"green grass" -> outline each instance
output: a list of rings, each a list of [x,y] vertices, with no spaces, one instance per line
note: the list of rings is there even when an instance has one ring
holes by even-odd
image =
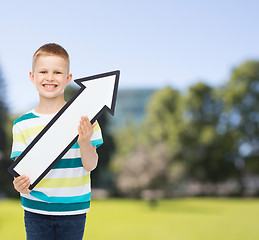
[[[139,200],[116,199],[98,200],[92,201],[91,210],[87,216],[86,235],[88,240],[101,240],[105,239],[120,240],[196,240],[255,240],[259,239],[259,230],[258,226],[259,218],[259,199],[231,199],[197,198],[182,199],[161,200],[156,207],[151,208],[147,201]],[[18,201],[10,200],[5,200],[0,202],[0,240],[10,240],[15,239],[20,240],[25,239],[25,233],[23,223],[23,211]]]

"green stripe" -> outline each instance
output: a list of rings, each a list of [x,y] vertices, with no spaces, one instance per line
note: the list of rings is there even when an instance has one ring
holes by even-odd
[[[45,178],[40,181],[36,186],[36,188],[56,188],[69,187],[73,187],[82,186],[86,184],[90,183],[90,173],[83,176],[78,177],[66,178]]]
[[[25,140],[29,139],[31,137],[36,136],[45,128],[46,124],[37,126],[29,128],[28,128],[22,131],[22,134]]]
[[[93,131],[96,131],[101,129],[98,123],[97,124],[93,129]]]
[[[14,121],[14,125],[22,121],[34,118],[39,118],[39,116],[37,116],[32,113],[28,113],[26,114],[25,114],[20,117]]]
[[[71,168],[83,167],[82,163],[81,158],[70,158],[66,159],[62,159],[58,161],[58,163],[52,168],[54,169]]]
[[[21,205],[27,208],[38,210],[53,212],[59,212],[74,211],[88,209],[90,206],[90,201],[78,203],[71,203],[67,204],[61,203],[48,203],[44,202],[36,201],[22,197],[21,198]]]
[[[13,142],[16,143],[21,143],[26,144],[26,142],[23,135],[21,134],[14,134],[13,137]]]

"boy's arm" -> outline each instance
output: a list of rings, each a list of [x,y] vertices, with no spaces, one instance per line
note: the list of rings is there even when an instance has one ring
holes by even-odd
[[[19,192],[24,194],[28,194],[32,191],[30,189],[29,191],[30,182],[29,178],[27,176],[23,175],[20,176],[14,179],[13,184],[15,189]],[[15,161],[17,158],[19,157],[15,157]]]
[[[88,172],[92,171],[96,168],[98,161],[98,155],[96,151],[96,147],[92,145],[91,141],[91,137],[93,133],[93,129],[97,123],[97,122],[92,125],[88,118],[84,116],[81,119],[78,129],[79,136],[78,139],[78,143],[80,147],[80,151],[81,155],[82,163],[84,167]]]

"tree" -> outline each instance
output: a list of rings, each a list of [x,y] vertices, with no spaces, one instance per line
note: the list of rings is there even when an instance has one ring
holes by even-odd
[[[231,132],[221,130],[221,119],[223,111],[224,103],[221,98],[217,97],[215,90],[202,82],[190,87],[184,102],[184,109],[183,118],[184,126],[181,131],[179,139],[181,146],[181,151],[179,151],[179,158],[186,162],[188,176],[203,181],[210,181],[216,183],[220,181],[225,180],[235,173],[234,163],[230,161],[235,139],[235,135]]]
[[[141,192],[145,189],[155,190],[160,189],[165,187],[168,180],[168,163],[170,160],[168,152],[165,145],[161,143],[155,145],[151,148],[146,146],[140,145],[136,147],[135,151],[131,152],[127,158],[123,163],[119,172],[117,179],[117,186],[121,193],[127,196],[134,197],[140,197]]]
[[[182,105],[182,97],[180,93],[176,90],[172,89],[172,88],[168,86],[163,89],[159,90],[155,92],[150,101],[147,107],[146,118],[145,117],[144,127],[146,131],[146,138],[149,142],[152,138],[154,142],[155,140],[166,142],[167,145],[170,146],[171,151],[176,151],[178,143],[178,136],[179,132],[182,127],[182,114],[183,110]]]
[[[234,152],[236,156],[236,164],[241,173],[245,170],[250,173],[259,174],[259,107],[258,103],[259,99],[259,61],[248,61],[233,69],[230,79],[224,89],[224,93],[223,97],[226,104],[225,112],[225,116],[227,116],[227,128],[236,132],[236,144]]]
[[[6,93],[5,82],[0,68],[0,193],[3,193],[7,195],[12,196],[16,193],[15,192],[12,185],[12,178],[10,174],[8,174],[7,169],[11,163],[9,156],[10,156],[10,149],[11,141],[9,141],[8,142],[6,129],[10,129],[7,127],[8,121],[8,110],[6,102],[6,96],[5,91]]]
[[[112,162],[112,168],[117,175],[117,186],[120,192],[127,196],[131,196],[138,197],[143,190],[147,189],[165,189],[172,188],[173,184],[178,182],[183,177],[184,167],[182,163],[175,161],[174,157],[178,149],[178,143],[177,138],[181,123],[181,96],[179,92],[169,87],[164,88],[155,92],[148,105],[145,119],[142,124],[137,126],[131,123],[122,131],[118,133],[115,139],[116,145],[116,152]]]

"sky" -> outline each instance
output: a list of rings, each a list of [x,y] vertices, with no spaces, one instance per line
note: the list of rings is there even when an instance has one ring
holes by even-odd
[[[142,0],[120,1],[111,0],[107,1],[81,1],[77,0],[69,1],[52,0],[36,1],[29,0],[23,1],[13,0],[0,2],[0,68],[6,84],[6,101],[12,113],[23,113],[30,110],[38,104],[38,94],[29,79],[29,73],[31,69],[32,55],[43,44],[53,42],[60,44],[67,50],[70,56],[73,79],[75,79],[115,70],[121,70],[119,89],[154,88],[160,89],[168,85],[182,91],[200,81],[204,82],[212,86],[218,86],[224,84],[229,78],[233,69],[247,60],[259,60],[259,33],[258,29],[259,17],[259,1],[221,0],[203,1],[199,0],[165,1]]]

